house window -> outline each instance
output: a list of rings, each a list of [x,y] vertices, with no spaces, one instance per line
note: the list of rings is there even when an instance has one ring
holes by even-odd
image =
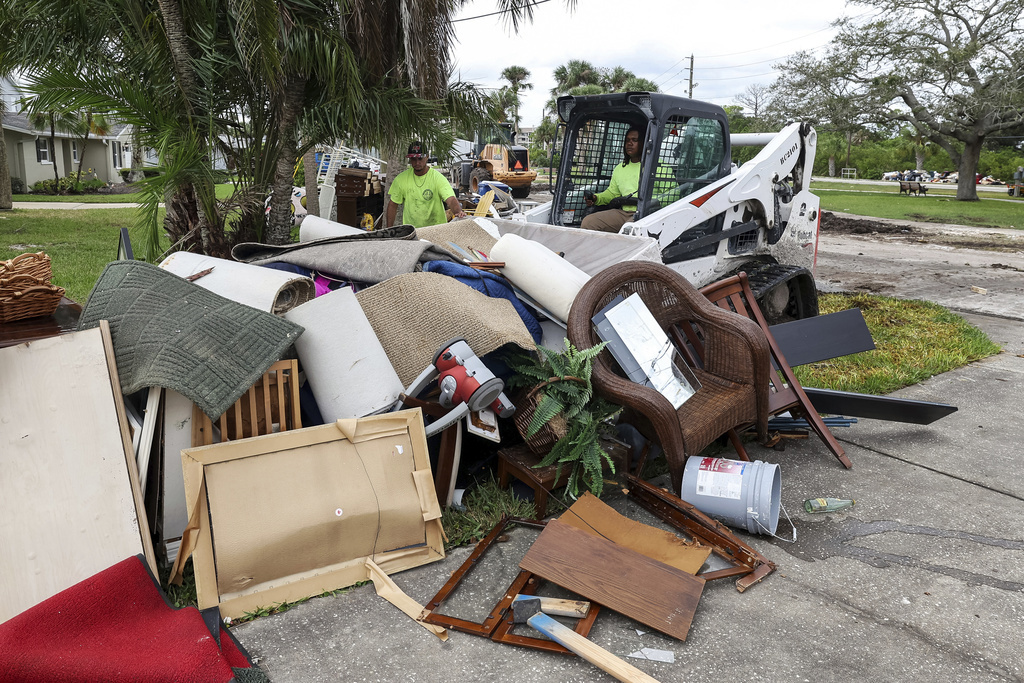
[[[72,141],[72,160],[75,164],[79,163],[80,159],[79,144],[77,141]]]
[[[122,146],[120,142],[115,141],[111,143],[113,167],[118,170],[124,166],[123,161]]]
[[[36,148],[37,162],[44,164],[48,164],[53,163],[54,156],[50,140],[42,138],[36,139]]]

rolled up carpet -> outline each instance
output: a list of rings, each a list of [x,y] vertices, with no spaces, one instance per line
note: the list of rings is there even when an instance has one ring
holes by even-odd
[[[201,287],[232,300],[276,315],[280,315],[314,298],[315,294],[315,285],[312,278],[244,263],[187,252],[175,252],[158,265],[162,268],[186,279],[207,270],[211,271],[192,281]]]
[[[151,385],[174,389],[190,399],[211,418],[219,417],[253,385],[302,333],[301,327],[282,318],[233,301],[202,288],[152,264],[127,260],[111,262],[107,265],[93,289],[79,321],[79,330],[98,326],[100,320],[109,320],[122,392],[128,395]]]
[[[361,417],[376,413],[393,405],[404,387],[351,289],[346,287],[321,296],[285,314],[287,319],[301,326],[306,330],[295,345],[306,377],[325,423],[340,419]]]
[[[399,276],[358,292],[356,297],[403,385],[408,386],[433,360],[441,345],[456,337],[463,337],[478,356],[482,356],[506,344],[512,343],[529,350],[536,349],[532,337],[510,301],[489,297],[448,276],[435,273],[418,272]]]
[[[432,260],[454,260],[449,253],[430,244],[413,238],[416,232],[410,225],[354,235],[326,238],[310,242],[282,246],[241,244],[232,250],[233,257],[255,264],[283,262],[301,266],[342,280],[376,284],[398,275],[415,271],[425,262]],[[382,235],[393,231],[395,235],[405,235],[408,229],[409,239],[398,237],[387,239]],[[383,236],[375,239],[364,236],[379,234]]]
[[[491,260],[505,262],[502,272],[510,281],[564,322],[567,318],[575,296],[591,277],[540,243],[525,239],[514,234],[505,234],[499,239],[490,252]]]
[[[360,234],[367,231],[340,223],[315,216],[307,215],[300,224],[299,233],[299,239],[300,243],[331,237]]]

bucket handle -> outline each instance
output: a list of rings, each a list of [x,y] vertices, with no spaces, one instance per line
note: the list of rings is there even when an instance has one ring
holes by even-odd
[[[784,515],[792,530],[792,539],[784,538],[773,533],[760,522],[757,512],[751,508],[747,508],[747,513],[762,530],[767,534],[779,540],[790,543],[795,543],[797,538],[797,530],[781,501],[780,502],[780,507]]]

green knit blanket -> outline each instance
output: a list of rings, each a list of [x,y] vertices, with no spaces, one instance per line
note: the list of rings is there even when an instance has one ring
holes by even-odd
[[[190,399],[211,418],[216,419],[244,394],[294,342],[304,330],[292,322],[223,297],[189,282],[154,265],[138,261],[115,261],[107,265],[92,291],[80,318],[79,329],[95,328],[104,319],[109,321],[122,391],[128,395],[151,385],[174,389]]]

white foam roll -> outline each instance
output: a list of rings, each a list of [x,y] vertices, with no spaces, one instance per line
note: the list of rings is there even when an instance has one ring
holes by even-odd
[[[314,298],[315,294],[315,285],[312,279],[301,275],[264,267],[187,252],[176,252],[160,263],[160,267],[181,277],[186,278],[212,268],[211,272],[195,280],[194,284],[234,301],[265,311],[279,315]]]
[[[590,276],[538,242],[531,241],[514,234],[505,234],[496,242],[489,255],[491,260],[504,262],[503,274],[514,284],[564,322],[568,317],[569,311],[575,297]]]
[[[346,287],[321,296],[287,313],[285,318],[306,328],[295,344],[302,366],[324,420],[329,423],[338,419],[361,417],[383,411],[395,403],[404,388],[351,289]]]
[[[307,214],[300,224],[299,233],[299,242],[305,242],[323,238],[359,234],[366,231],[316,216]]]

